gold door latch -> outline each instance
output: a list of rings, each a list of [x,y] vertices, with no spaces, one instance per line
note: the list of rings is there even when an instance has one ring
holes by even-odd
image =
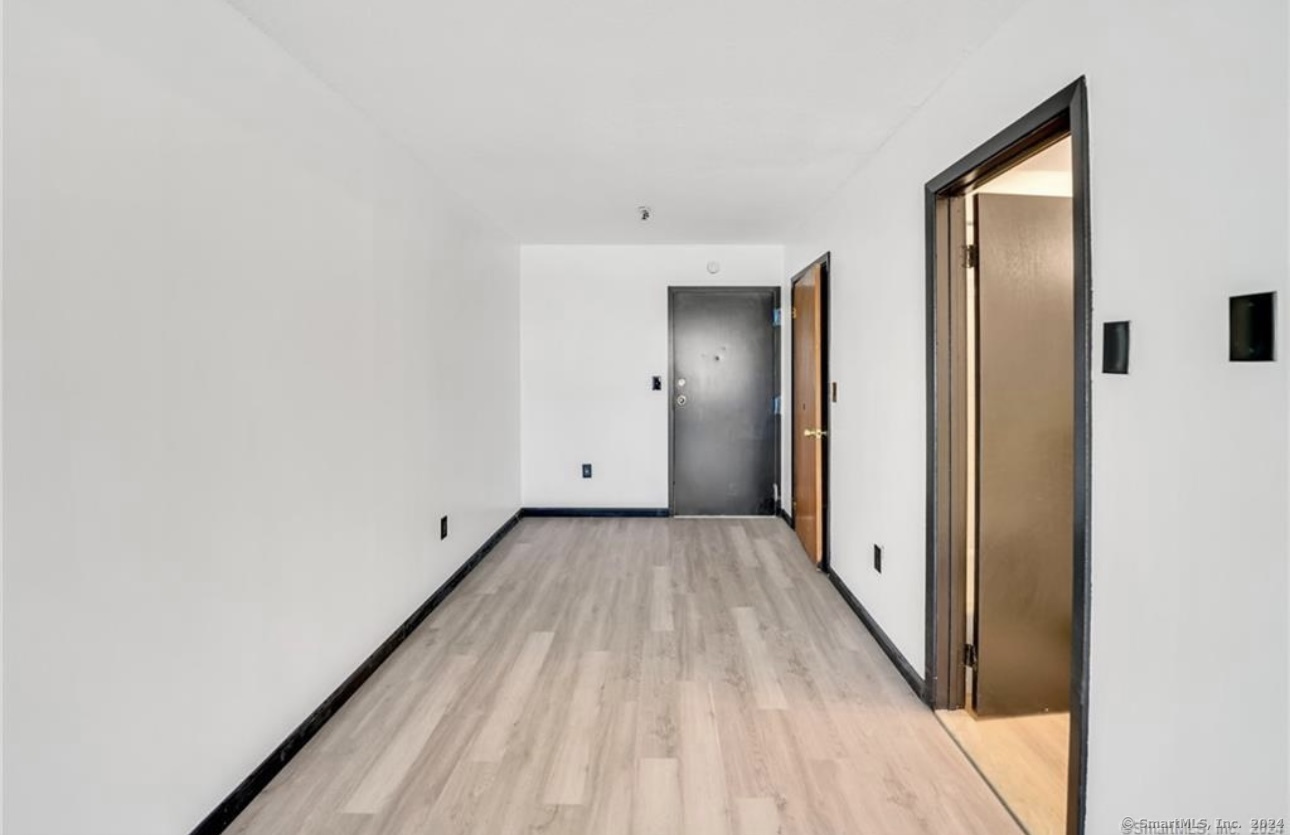
[[[828,432],[822,429],[804,429],[804,435],[809,438],[822,438],[827,436]]]

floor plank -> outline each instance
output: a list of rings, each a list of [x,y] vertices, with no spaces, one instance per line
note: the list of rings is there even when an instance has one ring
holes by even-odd
[[[737,835],[943,831],[1000,835],[1020,830],[938,721],[916,698],[828,581],[808,562],[791,530],[777,519],[547,519],[523,520],[236,821],[230,831],[242,835],[404,835],[674,833]]]
[[[938,711],[938,716],[1032,835],[1060,835],[1066,831],[1066,814],[1069,748],[1069,712],[998,718],[978,718],[966,710]]]

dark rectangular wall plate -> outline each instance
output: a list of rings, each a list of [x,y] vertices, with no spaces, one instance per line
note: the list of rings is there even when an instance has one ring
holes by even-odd
[[[1230,297],[1229,303],[1229,360],[1235,362],[1266,362],[1275,360],[1275,323],[1276,295],[1274,291]]]
[[[1103,347],[1102,372],[1108,374],[1129,374],[1130,329],[1130,323],[1125,321],[1103,323]]]
[[[588,463],[583,463],[581,470],[582,474],[582,478],[587,479],[592,478],[592,464]]]
[[[873,560],[874,568],[878,573],[882,573],[882,566],[883,550],[881,546],[875,544],[873,547]]]

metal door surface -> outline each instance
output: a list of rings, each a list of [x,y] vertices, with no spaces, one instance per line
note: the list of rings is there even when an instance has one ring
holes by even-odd
[[[1015,715],[1069,709],[1073,564],[1074,462],[1074,279],[1072,202],[1069,198],[987,194],[976,196],[978,401],[976,632],[975,711],[981,715]]]
[[[779,416],[774,411],[778,389],[778,330],[775,320],[779,289],[769,288],[674,288],[670,289],[671,373],[671,511],[676,515],[773,515],[776,503]]]

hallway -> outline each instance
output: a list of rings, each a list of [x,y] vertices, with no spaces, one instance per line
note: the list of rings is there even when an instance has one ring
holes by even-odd
[[[777,519],[551,519],[522,521],[228,830],[239,835],[410,835],[414,833],[676,833],[750,835],[777,833],[1008,833],[1017,826],[934,717],[914,695],[828,581],[810,566],[790,529]]]

